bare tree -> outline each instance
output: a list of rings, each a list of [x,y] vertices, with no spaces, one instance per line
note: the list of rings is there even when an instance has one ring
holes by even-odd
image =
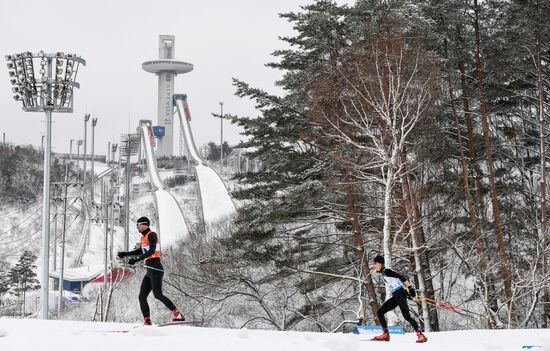
[[[342,78],[344,88],[339,98],[343,113],[338,115],[324,114],[326,122],[333,129],[325,131],[329,137],[339,141],[341,145],[355,150],[366,156],[355,162],[351,161],[357,178],[367,182],[375,182],[383,186],[384,191],[383,210],[383,247],[388,265],[391,265],[392,249],[392,210],[394,206],[393,192],[405,170],[401,161],[406,146],[431,103],[430,99],[435,70],[430,57],[410,41],[405,40],[402,35],[391,32],[383,32],[368,42],[355,42],[348,58],[343,59],[339,67],[339,73]]]

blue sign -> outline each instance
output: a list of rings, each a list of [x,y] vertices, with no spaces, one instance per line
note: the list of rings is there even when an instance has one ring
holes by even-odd
[[[381,326],[374,326],[360,325],[355,327],[353,331],[354,334],[360,334],[377,332],[381,332],[382,330]],[[405,334],[405,329],[401,326],[388,326],[388,330],[390,334]]]
[[[165,136],[165,127],[163,126],[153,126],[153,132],[154,136],[160,138]]]

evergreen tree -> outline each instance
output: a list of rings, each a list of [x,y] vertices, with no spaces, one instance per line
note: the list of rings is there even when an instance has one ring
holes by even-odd
[[[5,262],[1,261],[0,262],[0,316],[2,311],[1,311],[3,303],[3,297],[10,289],[9,268],[9,264]]]
[[[35,290],[40,288],[40,283],[36,278],[37,276],[35,272],[37,267],[36,264],[37,256],[29,251],[24,251],[18,262],[9,272],[9,281],[16,295],[22,298],[22,307],[23,305],[22,313],[25,314],[25,302],[26,292],[30,290]]]

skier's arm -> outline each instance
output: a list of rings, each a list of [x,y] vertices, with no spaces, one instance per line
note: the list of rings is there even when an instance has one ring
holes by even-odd
[[[141,248],[138,248],[136,249],[125,253],[125,256],[131,256],[140,255],[142,252]]]
[[[118,257],[121,258],[125,257],[130,256],[140,255],[142,252],[141,248],[138,247],[137,249],[130,251],[127,252],[123,251],[119,251],[117,254]]]

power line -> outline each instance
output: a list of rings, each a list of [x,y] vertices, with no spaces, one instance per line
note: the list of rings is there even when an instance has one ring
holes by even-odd
[[[36,220],[37,218],[41,218],[40,215],[37,217],[31,222],[29,224],[22,228],[19,228],[20,226],[32,217],[39,211],[41,210],[40,206],[37,210],[20,222],[13,226],[9,229],[3,232],[0,232],[0,236],[4,235],[11,232],[17,228],[22,229],[28,228],[32,223],[36,222]]]
[[[22,212],[22,208],[23,209],[27,207],[27,204],[24,204],[22,205],[11,212],[0,216],[0,220],[1,219],[14,215],[14,214]],[[40,205],[38,202],[38,204],[34,203],[38,206]]]

